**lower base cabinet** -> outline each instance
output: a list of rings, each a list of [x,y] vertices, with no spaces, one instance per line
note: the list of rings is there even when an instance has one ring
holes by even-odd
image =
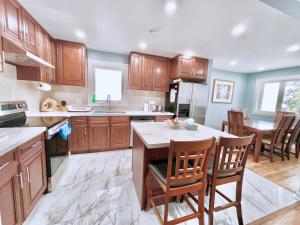
[[[129,148],[130,132],[130,118],[127,116],[115,116],[113,117],[72,117],[72,132],[69,141],[70,150],[72,154],[92,152],[97,152],[125,148]]]
[[[45,162],[45,155],[44,146],[40,146],[39,148],[35,149],[35,153],[20,163],[21,171],[23,175],[24,182],[23,195],[23,202],[24,216],[27,217],[30,213],[45,190],[47,185],[47,180]]]
[[[22,145],[16,149],[11,151],[0,157],[0,220],[2,225],[18,225],[22,224],[34,207],[46,189],[47,185],[45,158],[44,138],[42,134],[41,136],[36,137]]]
[[[18,225],[22,223],[21,206],[21,199],[20,195],[21,187],[19,184],[20,182],[20,178],[18,170],[18,161],[13,161],[8,164],[0,165],[0,219],[3,225]]]

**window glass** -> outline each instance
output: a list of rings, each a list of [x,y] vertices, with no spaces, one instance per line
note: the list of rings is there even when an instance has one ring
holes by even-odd
[[[122,71],[103,68],[96,68],[95,71],[95,95],[96,101],[105,101],[107,100],[107,96],[110,95],[112,101],[121,101],[122,99]]]
[[[260,110],[264,112],[275,112],[277,103],[279,90],[280,84],[279,82],[273,83],[265,83],[264,86],[262,99],[261,106]]]
[[[284,110],[296,112],[298,114],[300,114],[300,81],[288,81],[284,83],[286,84],[285,85],[283,101],[281,107]]]

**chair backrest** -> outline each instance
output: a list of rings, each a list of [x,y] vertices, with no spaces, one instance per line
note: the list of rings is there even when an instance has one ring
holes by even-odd
[[[253,142],[254,138],[254,134],[249,136],[242,137],[236,138],[230,138],[220,137],[219,141],[216,148],[214,161],[213,174],[214,179],[220,175],[242,175],[244,171],[247,159],[249,148]]]
[[[286,111],[282,111],[278,110],[277,112],[276,110],[275,123],[278,124],[279,124],[283,116],[295,116],[295,113],[294,112]]]
[[[198,180],[204,182],[206,178],[208,169],[208,163],[211,152],[215,145],[215,138],[211,138],[206,140],[196,141],[175,141],[171,140],[170,144],[168,160],[167,183],[167,187],[170,187],[171,184],[193,181]],[[174,172],[172,175],[172,170]]]
[[[289,141],[291,143],[297,143],[295,142],[300,141],[300,120],[299,118],[295,125],[291,134]]]
[[[244,113],[241,111],[230,110],[229,112],[228,110],[228,133],[238,136],[243,136],[243,132],[244,118]]]
[[[295,116],[290,116],[284,115],[278,125],[275,132],[274,136],[273,136],[271,144],[276,145],[282,144],[285,140],[288,133],[295,119]]]

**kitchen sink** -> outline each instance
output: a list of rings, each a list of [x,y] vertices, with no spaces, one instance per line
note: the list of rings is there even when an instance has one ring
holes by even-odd
[[[101,110],[96,110],[92,111],[92,114],[118,114],[121,113],[119,114],[127,113],[124,111],[115,111]]]

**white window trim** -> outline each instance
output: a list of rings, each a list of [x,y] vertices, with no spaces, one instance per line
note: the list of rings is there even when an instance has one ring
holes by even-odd
[[[266,78],[258,79],[256,80],[254,100],[253,99],[252,113],[253,115],[257,115],[273,117],[275,116],[275,112],[266,112],[260,111],[259,107],[260,107],[262,95],[261,94],[263,86],[265,83],[272,82],[289,81],[296,80],[300,80],[300,75],[294,75],[292,76],[286,76],[278,78]],[[283,90],[279,90],[279,95]],[[277,108],[276,110],[278,110]]]

